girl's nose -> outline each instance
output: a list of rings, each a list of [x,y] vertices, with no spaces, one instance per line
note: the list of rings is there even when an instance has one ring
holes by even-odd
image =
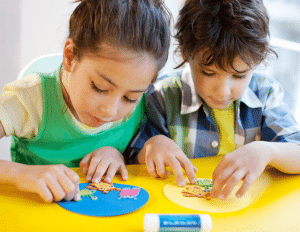
[[[115,99],[107,99],[103,102],[102,103],[99,107],[100,115],[101,115],[101,119],[106,121],[110,121],[116,117],[118,113],[119,105],[119,99],[117,98]]]

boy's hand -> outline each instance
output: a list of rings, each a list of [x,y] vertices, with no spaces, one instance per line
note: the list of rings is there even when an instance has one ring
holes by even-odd
[[[88,182],[99,183],[105,174],[105,181],[110,183],[113,178],[118,171],[121,175],[123,180],[128,180],[128,173],[125,164],[123,155],[115,148],[106,146],[108,147],[103,147],[96,150],[85,156],[80,163],[80,167],[81,167],[83,172],[86,176]]]
[[[241,180],[243,180],[243,183],[239,190],[236,193],[236,197],[242,197],[250,187],[254,180],[260,176],[272,158],[268,155],[266,151],[264,154],[265,147],[263,142],[257,141],[245,145],[230,153],[225,156],[218,165],[215,170],[213,174],[213,186],[211,192],[211,197],[218,197],[221,199],[226,199],[237,184]]]
[[[74,171],[67,167],[63,165],[44,165],[46,166],[38,165],[31,166],[27,165],[22,165],[17,171],[19,177],[15,179],[15,186],[22,191],[30,192],[39,194],[43,200],[47,202],[60,201],[64,199],[68,201],[73,200],[77,201],[81,199],[79,185],[79,176]]]
[[[175,178],[178,185],[183,187],[186,183],[182,170],[183,167],[191,184],[193,184],[197,182],[195,172],[199,171],[197,169],[174,141],[167,137],[163,135],[158,135],[149,139],[145,144],[141,153],[142,155],[138,157],[139,163],[146,163],[148,172],[152,176],[156,178],[160,177],[164,178],[168,177],[170,173],[166,169],[167,165],[171,167],[174,173]]]

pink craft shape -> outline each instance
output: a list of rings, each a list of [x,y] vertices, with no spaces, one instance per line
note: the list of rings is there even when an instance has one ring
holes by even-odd
[[[127,188],[123,188],[125,189],[121,189],[120,195],[119,199],[124,198],[132,198],[136,200],[137,199],[136,197],[139,193],[140,192],[140,188],[131,188],[133,189]]]

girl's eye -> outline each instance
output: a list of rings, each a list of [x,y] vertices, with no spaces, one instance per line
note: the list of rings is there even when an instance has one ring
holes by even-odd
[[[133,100],[126,97],[123,98],[128,102],[132,104],[136,103],[138,100],[137,99]]]
[[[102,90],[97,87],[94,82],[91,82],[92,89],[99,93],[103,93],[108,91],[106,90]]]

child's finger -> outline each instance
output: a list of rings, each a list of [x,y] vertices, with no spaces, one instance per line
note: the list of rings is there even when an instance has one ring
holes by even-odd
[[[81,199],[81,194],[80,193],[79,182],[76,186],[75,194],[74,199],[76,201],[80,201]]]
[[[49,175],[50,176],[46,177],[46,181],[48,189],[51,191],[53,198],[53,200],[57,202],[60,201],[65,198],[66,194],[64,190],[56,178],[55,176],[55,178]]]
[[[46,183],[45,184],[41,184],[40,183],[39,188],[37,192],[40,196],[42,199],[43,200],[48,203],[50,203],[54,201],[54,198],[52,193],[47,186]]]
[[[109,162],[100,162],[96,167],[94,173],[92,175],[92,182],[95,183],[99,183],[107,171],[108,171],[110,164]],[[108,182],[111,182],[109,181],[105,180]]]
[[[198,168],[194,166],[193,168],[195,173],[198,172]]]
[[[59,177],[59,182],[63,188],[66,194],[65,198],[64,199],[68,201],[72,200],[73,199],[78,198],[78,194],[80,195],[79,185],[79,181],[80,179],[76,172],[66,167],[65,170],[65,174],[67,175]]]
[[[211,190],[211,197],[215,198],[216,196],[217,198],[224,185],[227,181],[230,176],[231,176],[234,171],[235,170],[231,167],[228,167],[224,169],[220,174],[216,175],[214,171],[213,175],[215,178],[213,184],[213,186]]]
[[[256,178],[253,175],[249,174],[245,176],[245,178],[242,185],[238,191],[237,190],[236,197],[238,197],[239,198],[243,196],[247,191],[253,182]]]
[[[181,165],[182,165],[185,171],[190,183],[193,184],[194,184],[198,181],[197,180],[195,173],[195,167],[188,158],[187,160],[181,161]]]
[[[167,172],[166,167],[164,163],[162,162],[155,162],[156,167],[156,171],[157,175],[161,178],[167,178],[168,176],[168,170]]]
[[[237,170],[229,177],[224,188],[220,192],[218,197],[221,199],[226,199],[230,194],[234,188],[243,177],[245,176],[246,172],[243,170]]]
[[[119,166],[113,163],[109,163],[111,164],[107,167],[106,175],[104,181],[110,183],[117,172],[119,168]],[[98,165],[97,172],[99,167]]]
[[[88,175],[87,174],[89,168],[89,164],[92,156],[92,153],[90,153],[84,157],[79,164],[79,165],[81,168],[84,175]]]
[[[176,181],[178,185],[178,186],[183,187],[187,184],[186,183],[182,170],[182,167],[179,161],[175,158],[169,161],[169,164],[173,171]]]
[[[95,179],[94,177],[94,173],[95,173],[98,166],[101,161],[101,157],[99,156],[95,156],[97,157],[92,157],[90,161],[87,174],[86,178],[88,182],[91,182],[93,177],[94,180]],[[107,168],[108,164],[107,165],[105,170],[101,176],[102,177]]]
[[[228,163],[226,159],[225,160],[226,155],[220,162],[215,169],[213,173],[212,179],[213,183],[214,183],[216,179],[224,170],[225,169],[228,167]]]
[[[156,168],[154,163],[153,160],[148,160],[150,161],[146,161],[146,165],[148,172],[152,177],[157,178],[160,176],[156,173],[156,169],[154,168]]]
[[[126,181],[128,180],[128,172],[125,165],[121,165],[119,169],[119,173],[120,173],[123,180]]]

